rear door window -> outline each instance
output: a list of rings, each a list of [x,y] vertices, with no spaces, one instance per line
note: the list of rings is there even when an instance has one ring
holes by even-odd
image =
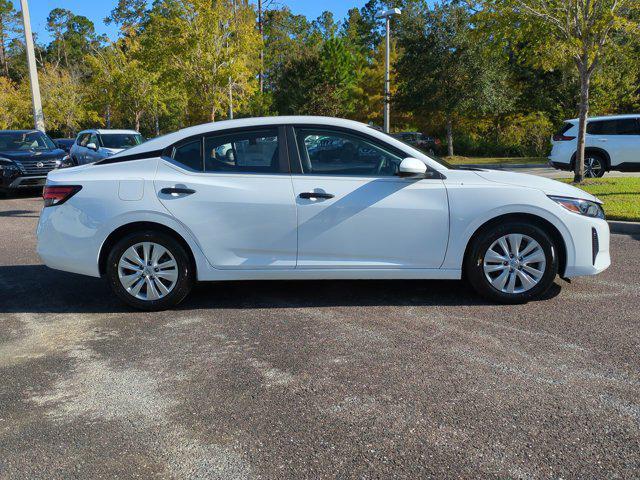
[[[204,164],[206,172],[268,173],[280,173],[280,161],[278,143],[278,132],[277,128],[250,130],[205,137],[205,153]]]
[[[590,121],[587,125],[587,133],[594,135],[640,135],[640,126],[637,119],[633,118],[626,118],[624,119]]]
[[[183,144],[174,148],[172,159],[180,165],[187,167],[190,170],[202,172],[202,138]]]

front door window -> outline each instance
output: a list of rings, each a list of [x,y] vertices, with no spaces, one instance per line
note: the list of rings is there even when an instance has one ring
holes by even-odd
[[[345,132],[310,128],[311,129],[296,129],[296,138],[302,165],[303,172],[307,174],[322,175],[357,176],[375,177],[396,175],[402,158],[386,149],[375,142],[365,137]]]

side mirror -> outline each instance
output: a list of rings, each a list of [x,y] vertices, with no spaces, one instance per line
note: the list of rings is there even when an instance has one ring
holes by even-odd
[[[99,150],[96,144],[92,142],[87,144],[86,147],[95,151]]]
[[[427,169],[425,163],[415,158],[407,157],[400,163],[399,168],[398,175],[402,177],[410,177],[425,176]]]

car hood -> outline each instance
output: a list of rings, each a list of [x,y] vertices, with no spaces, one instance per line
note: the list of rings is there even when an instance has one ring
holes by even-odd
[[[121,152],[125,150],[124,148],[112,148],[102,147],[102,150],[106,152],[109,155],[113,155],[117,153]]]
[[[553,195],[577,198],[598,202],[602,202],[594,196],[582,190],[571,185],[554,180],[539,176],[505,171],[489,170],[477,170],[476,174],[486,180],[498,183],[524,187],[533,188],[543,191],[546,195]]]
[[[0,158],[4,158],[17,161],[24,160],[28,160],[32,159],[35,160],[39,159],[43,160],[58,159],[65,156],[65,152],[61,149],[54,149],[52,150],[37,151],[33,150],[0,151]]]

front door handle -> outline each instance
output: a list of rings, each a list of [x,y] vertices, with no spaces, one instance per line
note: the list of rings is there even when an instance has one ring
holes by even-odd
[[[334,195],[332,194],[327,193],[323,192],[304,192],[299,194],[299,197],[305,199],[311,199],[315,198],[322,199],[330,199],[334,197]]]
[[[165,187],[167,188],[162,188],[160,191],[161,194],[180,194],[189,195],[195,193],[195,190],[189,188],[179,187]]]

